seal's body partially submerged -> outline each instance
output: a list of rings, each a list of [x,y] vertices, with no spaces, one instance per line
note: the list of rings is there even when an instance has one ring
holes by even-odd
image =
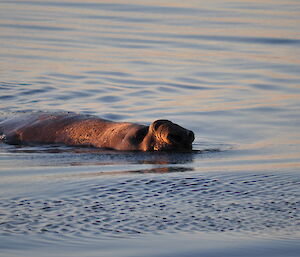
[[[167,120],[158,120],[154,122],[149,126],[141,125],[133,123],[108,121],[91,115],[84,115],[73,113],[43,113],[39,112],[5,120],[0,123],[0,134],[5,142],[11,144],[58,144],[73,145],[90,146],[102,148],[109,148],[119,150],[128,150],[132,151],[136,150],[147,151],[191,151],[195,133]]]

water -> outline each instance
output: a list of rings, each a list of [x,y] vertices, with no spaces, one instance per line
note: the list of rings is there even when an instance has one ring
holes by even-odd
[[[68,111],[93,114],[108,119],[148,124],[159,117],[169,119],[195,132],[194,152],[190,154],[166,153],[137,153],[57,146],[15,146],[0,144],[0,256],[58,256],[297,256],[299,249],[300,118],[300,30],[300,1],[150,1],[48,1],[0,1],[0,120],[17,114],[39,110]]]

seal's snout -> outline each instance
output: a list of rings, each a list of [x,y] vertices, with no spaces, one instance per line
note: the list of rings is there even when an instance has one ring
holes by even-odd
[[[193,132],[191,131],[186,132],[188,133],[188,137],[190,141],[191,144],[195,139],[195,136]]]
[[[192,149],[192,142],[194,141],[195,137],[193,132],[167,120],[156,120],[151,126],[153,133],[154,134],[156,139],[156,143],[155,150],[177,150],[181,151],[184,150],[184,151],[188,150],[188,151]]]
[[[182,136],[177,134],[171,133],[170,132],[167,136],[168,141],[169,141],[176,144],[182,143],[184,139],[183,138]]]
[[[188,130],[183,129],[182,131],[173,131],[169,133],[168,133],[167,137],[168,141],[174,144],[190,144],[194,141],[195,137],[193,132]]]

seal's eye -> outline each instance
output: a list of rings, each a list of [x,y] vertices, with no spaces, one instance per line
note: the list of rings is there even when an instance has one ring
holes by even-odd
[[[142,128],[137,131],[136,134],[135,138],[137,142],[140,142],[144,139],[148,132],[148,127],[144,127],[146,128]]]

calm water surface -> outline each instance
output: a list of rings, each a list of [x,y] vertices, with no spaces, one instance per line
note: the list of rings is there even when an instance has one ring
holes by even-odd
[[[70,1],[2,1],[0,3],[0,120],[25,112],[42,111],[70,111],[93,114],[109,119],[147,124],[158,118],[166,118],[195,131],[194,152],[190,154],[142,153],[107,151],[96,149],[50,146],[22,147],[0,144],[0,256],[155,256],[295,256],[299,253],[300,221],[300,189],[300,1],[240,1],[162,1]]]

